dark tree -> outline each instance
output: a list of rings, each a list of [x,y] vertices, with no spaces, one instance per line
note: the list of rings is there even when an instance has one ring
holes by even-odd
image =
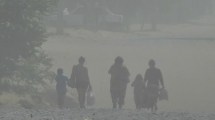
[[[49,58],[45,55],[41,49],[42,42],[45,42],[47,37],[45,28],[41,21],[43,16],[47,14],[55,4],[57,2],[54,0],[0,0],[0,60],[0,83],[1,89],[6,90],[10,90],[14,89],[16,85],[25,86],[23,89],[28,88],[26,87],[33,88],[33,83],[42,84],[45,75],[43,74],[47,73],[50,66],[50,62]]]

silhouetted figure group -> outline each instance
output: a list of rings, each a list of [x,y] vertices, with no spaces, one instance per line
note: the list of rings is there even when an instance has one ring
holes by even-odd
[[[163,90],[164,86],[163,79],[160,69],[156,68],[155,66],[155,62],[154,60],[150,60],[149,63],[149,67],[146,71],[145,73],[144,80],[141,74],[138,74],[135,79],[132,85],[134,88],[134,98],[136,106],[136,109],[146,108],[147,109],[151,109],[152,112],[156,112],[157,110],[157,102],[159,94],[160,86],[161,85]]]
[[[68,84],[71,88],[75,88],[77,89],[79,104],[80,104],[80,108],[85,109],[86,92],[89,91],[93,90],[92,89],[89,78],[88,74],[88,70],[87,69],[84,65],[85,59],[84,57],[80,57],[79,60],[79,64],[73,66],[72,73],[70,79],[63,75],[63,69],[59,68],[57,71],[57,74],[55,78],[57,85],[56,83],[56,87],[58,98],[58,104],[59,108],[63,108],[64,106],[64,101],[66,93],[66,84]]]
[[[136,109],[142,109],[142,108],[150,110],[153,112],[157,112],[157,103],[159,95],[160,88],[164,88],[163,78],[162,75],[161,70],[155,67],[155,61],[150,59],[149,63],[149,67],[146,71],[144,76],[143,78],[141,74],[137,74],[136,79],[132,82],[131,86],[134,87],[134,100],[136,105]],[[63,69],[58,69],[56,78],[55,78],[57,83],[56,87],[58,96],[58,104],[60,108],[62,108],[64,103],[64,100],[66,92],[66,85],[67,83],[70,87],[78,89],[77,90],[79,103],[81,109],[85,109],[86,107],[85,108],[86,95],[87,91],[92,91],[92,86],[91,86],[87,68],[84,66],[85,58],[80,56],[79,60],[79,64],[73,66],[72,73],[70,79],[63,75]],[[128,84],[130,80],[129,79],[130,74],[127,68],[123,63],[123,58],[119,56],[115,58],[115,62],[114,63],[110,68],[108,72],[111,76],[110,83],[110,90],[113,107],[113,110],[117,108],[122,109],[122,108],[125,103],[124,101],[126,93],[127,84]]]

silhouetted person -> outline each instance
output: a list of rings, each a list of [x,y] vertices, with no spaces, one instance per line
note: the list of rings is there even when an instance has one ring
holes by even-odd
[[[150,60],[149,63],[149,68],[146,70],[144,80],[144,84],[146,85],[147,97],[147,105],[149,110],[150,108],[152,112],[156,112],[157,108],[157,101],[159,93],[159,89],[160,83],[163,89],[164,87],[163,79],[162,75],[161,70],[155,67],[155,62],[154,60]]]
[[[58,102],[59,108],[63,108],[64,106],[64,102],[66,94],[67,89],[66,86],[68,79],[67,77],[63,75],[63,69],[59,68],[57,70],[57,74],[55,78],[56,82],[56,87],[58,99]]]
[[[108,72],[111,76],[110,85],[110,90],[113,106],[113,108],[117,108],[117,103],[119,107],[121,109],[124,104],[124,100],[126,92],[127,84],[129,81],[129,76],[130,74],[128,70],[123,64],[123,60],[122,58],[118,56],[115,60],[115,62],[111,67]]]
[[[141,109],[143,106],[143,97],[144,83],[143,78],[141,74],[138,74],[135,79],[131,85],[133,88],[134,86],[134,99],[136,107],[136,109]]]
[[[85,99],[87,90],[91,90],[92,89],[90,83],[89,77],[88,74],[88,70],[84,65],[85,59],[84,57],[80,57],[79,60],[79,64],[74,66],[73,67],[72,73],[71,76],[71,80],[74,81],[76,89],[77,89],[78,94],[78,98],[80,106],[80,108],[83,108],[84,110],[85,106]]]

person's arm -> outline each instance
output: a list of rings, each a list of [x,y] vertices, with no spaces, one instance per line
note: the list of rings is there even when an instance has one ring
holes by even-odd
[[[126,74],[129,78],[130,74],[130,73],[128,69],[127,70],[127,66],[126,68],[125,66]]]
[[[134,80],[131,85],[133,88],[136,82],[135,81],[137,80]]]
[[[76,73],[76,66],[73,66],[72,72],[71,75],[70,80],[75,81],[76,76],[75,71]]]
[[[65,78],[66,83],[68,83],[69,79],[66,75]]]
[[[89,78],[88,69],[86,67],[86,78],[89,83],[89,87],[88,85],[90,92],[92,89],[91,83]]]
[[[57,74],[54,78],[55,79],[52,79],[51,83],[52,85],[53,81],[57,82],[57,76],[56,78]]]
[[[163,89],[164,87],[164,85],[162,73],[159,69],[160,82]]]
[[[130,82],[129,75],[130,77],[130,74],[126,66],[124,66],[124,69],[125,73],[124,73],[127,84],[128,83]]]
[[[111,66],[108,72],[108,74],[112,74],[112,72],[113,66]]]
[[[75,88],[76,86],[76,66],[73,66],[72,72],[69,80],[68,84],[71,88]]]
[[[148,70],[146,70],[144,77],[144,86],[145,88],[148,78]]]

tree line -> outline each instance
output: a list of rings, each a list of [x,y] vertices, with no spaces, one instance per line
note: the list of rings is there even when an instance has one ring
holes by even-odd
[[[91,4],[93,8],[93,4],[98,3],[103,6],[107,7],[113,12],[119,14],[127,15],[127,13],[130,17],[134,17],[131,15],[134,13],[147,11],[152,14],[153,14],[153,8],[159,9],[159,12],[162,16],[167,17],[179,17],[188,18],[197,17],[208,13],[212,13],[213,11],[213,0],[164,0],[57,0],[60,5],[60,6],[65,8],[66,7],[72,9],[74,9],[77,4]]]
[[[92,16],[95,11],[94,9],[90,9],[91,8],[95,7],[95,4],[99,4],[100,7],[106,8],[113,12],[113,13],[123,15],[124,21],[124,25],[128,25],[136,22],[141,23],[139,24],[154,22],[150,24],[168,23],[173,22],[171,23],[186,22],[187,20],[194,19],[200,17],[204,15],[213,13],[213,0],[160,0],[58,0],[58,10],[63,11],[64,8],[68,8],[71,11],[76,8],[77,5],[82,5],[89,9],[88,10],[88,14],[92,13]],[[61,16],[62,18],[62,15],[58,15]]]

